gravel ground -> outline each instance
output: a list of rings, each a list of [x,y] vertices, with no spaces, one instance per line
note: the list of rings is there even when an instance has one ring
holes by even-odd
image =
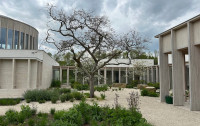
[[[200,126],[200,112],[196,111],[189,111],[188,105],[187,105],[183,107],[177,107],[163,103],[160,103],[159,98],[149,97],[142,97],[141,95],[140,100],[140,110],[143,115],[143,117],[147,119],[148,122],[156,126]],[[32,107],[36,107],[38,111],[45,112],[49,112],[51,108],[55,108],[57,110],[68,109],[74,105],[72,104],[78,104],[79,102],[80,101],[70,102],[60,103],[60,101],[55,104],[50,103],[52,102],[47,102],[43,104],[40,104],[36,102],[32,102],[28,104],[24,101],[19,104],[14,106],[0,106],[0,115],[4,115],[7,110],[10,109],[20,110],[20,106],[24,104],[25,105],[29,105]],[[133,91],[137,91],[139,90],[129,89],[124,89],[120,91],[107,91],[105,92],[106,96],[106,100],[98,101],[97,101],[99,105],[103,106],[106,105],[113,106],[114,104],[115,93],[116,93],[120,96],[119,99],[119,103],[122,107],[126,107],[128,106],[127,99],[129,97],[129,93]],[[92,104],[93,99],[87,99],[88,103]],[[95,95],[100,96],[100,92],[95,92]]]

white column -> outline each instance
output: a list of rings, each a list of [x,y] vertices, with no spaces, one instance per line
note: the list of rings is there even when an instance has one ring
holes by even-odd
[[[175,39],[175,33],[172,29],[171,31],[171,37],[172,53],[172,75],[173,91],[173,104],[176,105],[184,105],[185,99],[184,95],[185,93],[185,56],[182,52],[177,49],[177,43]]]
[[[14,59],[12,59],[12,87],[10,88],[15,89],[16,88],[15,81],[15,71],[16,67],[15,69],[16,60]]]
[[[98,71],[98,85],[100,85],[100,68]]]
[[[154,82],[154,73],[153,66],[151,66],[151,82],[155,83]]]
[[[62,84],[62,69],[60,65],[60,80]]]
[[[199,77],[200,71],[200,67],[199,62],[200,64],[200,57],[199,59],[200,53],[200,48],[197,46],[195,46],[194,39],[193,40],[194,35],[192,26],[193,27],[191,23],[188,23],[188,41],[189,45],[188,49],[189,57],[189,76],[190,98],[190,110],[195,111],[199,111],[200,109],[200,99],[199,101],[200,95],[200,75]],[[196,32],[195,34],[197,34]]]
[[[107,78],[107,71],[105,66],[104,71],[104,84],[108,83],[106,82]]]
[[[75,80],[77,83],[77,69],[75,67]]]
[[[150,81],[150,76],[149,73],[150,75],[149,71],[149,67],[147,67],[147,83],[151,82]]]
[[[160,63],[160,72],[159,70],[160,76],[160,98],[161,102],[165,102],[165,96],[168,95],[169,95],[169,73],[168,58],[168,54],[164,53],[163,50],[163,39],[160,35],[159,38],[159,55],[160,59],[159,57]]]
[[[69,66],[67,69],[67,85],[69,85]]]
[[[112,66],[112,83],[114,83],[114,68]]]
[[[158,84],[159,80],[159,68],[160,67],[156,66],[156,81]]]
[[[128,68],[126,66],[126,84],[128,84]]]
[[[30,81],[31,67],[31,61],[32,60],[28,59],[28,63],[27,76],[27,87],[28,89],[32,86],[30,86]]]
[[[119,83],[121,83],[121,68],[119,66]]]

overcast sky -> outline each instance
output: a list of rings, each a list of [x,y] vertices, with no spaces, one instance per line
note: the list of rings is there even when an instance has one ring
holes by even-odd
[[[36,28],[39,32],[39,41],[40,49],[44,49],[48,52],[56,52],[53,46],[47,44],[43,44],[43,40],[44,40],[47,28],[46,24],[48,20],[47,15],[45,8],[49,1],[58,7],[63,9],[67,11],[74,9],[83,9],[93,11],[98,15],[105,15],[111,20],[112,26],[116,31],[121,33],[129,31],[130,29],[134,29],[139,32],[143,35],[151,39],[151,43],[149,45],[149,50],[151,51],[158,50],[158,40],[154,38],[154,36],[174,26],[195,16],[200,14],[200,0],[0,0],[0,15],[8,16],[9,17],[26,23],[31,25]]]

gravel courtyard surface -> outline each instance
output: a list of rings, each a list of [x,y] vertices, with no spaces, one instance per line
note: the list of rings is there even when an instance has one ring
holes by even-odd
[[[141,95],[140,100],[140,110],[143,115],[143,117],[147,119],[148,122],[156,126],[200,126],[200,112],[194,111],[189,111],[189,109],[185,107],[174,107],[174,106],[159,102],[159,98],[149,97],[142,97]],[[40,104],[36,102],[32,102],[28,104],[24,101],[19,104],[14,106],[0,106],[0,115],[4,115],[7,110],[10,109],[20,110],[20,106],[24,104],[25,105],[29,105],[37,108],[37,111],[45,112],[49,112],[51,108],[55,108],[57,110],[68,109],[74,105],[72,104],[78,104],[79,102],[80,101],[70,102],[60,103],[60,101],[55,104],[50,103],[52,102],[47,102],[43,104]],[[115,93],[116,93],[120,96],[119,99],[119,104],[123,107],[127,107],[128,105],[127,98],[129,97],[129,93],[133,91],[137,91],[139,90],[129,89],[124,89],[121,91],[107,91],[105,92],[106,96],[106,100],[98,101],[98,104],[103,106],[106,105],[113,106],[114,104]],[[93,99],[87,99],[87,102],[92,104]],[[95,95],[100,96],[100,93],[103,93],[101,92],[95,92]]]

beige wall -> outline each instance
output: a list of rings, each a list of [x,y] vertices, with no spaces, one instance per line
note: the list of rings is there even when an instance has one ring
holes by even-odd
[[[195,45],[196,44],[200,44],[200,20],[199,20],[193,23],[193,34],[194,32],[193,36],[194,35],[193,37]]]
[[[187,31],[187,27],[186,26],[182,28],[175,31],[175,40],[177,45],[177,49],[180,49],[188,47],[188,37],[187,33],[188,35]]]
[[[2,59],[0,59],[0,89],[12,89],[12,78],[11,80],[12,76],[12,60]]]
[[[167,53],[165,52],[171,52],[172,48],[171,50],[171,34],[166,34],[168,35],[163,36],[163,52]]]

